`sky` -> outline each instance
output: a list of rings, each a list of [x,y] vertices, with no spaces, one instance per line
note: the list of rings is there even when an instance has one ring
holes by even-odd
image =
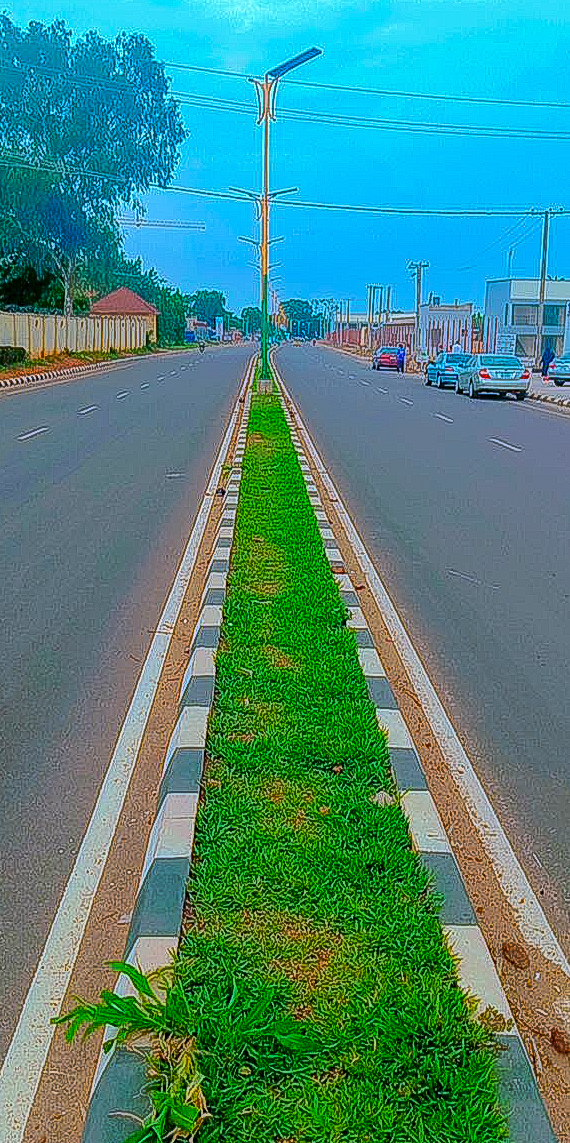
[[[3,9],[18,25],[63,19],[77,36],[92,28],[110,39],[123,30],[146,34],[163,62],[259,75],[308,47],[319,46],[324,54],[289,77],[299,82],[473,98],[566,103],[567,107],[543,108],[455,102],[330,90],[283,81],[279,86],[277,122],[272,126],[271,187],[299,187],[299,200],[355,205],[445,209],[570,207],[567,179],[570,114],[567,61],[570,50],[569,0],[551,0],[545,10],[533,0],[285,0],[279,6],[271,0],[121,0],[117,3],[65,0],[27,0]],[[282,206],[272,209],[272,233],[285,239],[274,248],[274,284],[279,297],[350,299],[352,312],[365,310],[367,283],[391,284],[395,308],[414,308],[414,284],[406,264],[411,260],[428,261],[424,293],[483,306],[485,278],[506,277],[508,250],[513,246],[512,267],[515,276],[539,275],[541,231],[539,218],[454,218],[372,215]],[[251,250],[238,236],[258,236],[251,205],[168,192],[145,196],[148,218],[204,222],[206,231],[127,230],[125,249],[184,290],[222,288],[233,311],[258,302],[259,285]],[[251,115],[184,104],[183,117],[190,136],[183,145],[175,185],[220,191],[232,186],[259,190],[261,177],[261,129],[255,125],[255,92],[247,79],[168,68],[174,91],[251,103]],[[279,108],[421,123],[568,132],[568,141],[462,136],[279,119]],[[552,222],[549,274],[570,278],[570,218],[560,217]]]

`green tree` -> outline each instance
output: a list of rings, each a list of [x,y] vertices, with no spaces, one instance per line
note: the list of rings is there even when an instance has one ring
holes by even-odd
[[[97,296],[101,296],[122,286],[127,286],[157,308],[159,312],[157,323],[157,340],[160,345],[179,344],[183,342],[186,319],[186,315],[189,311],[189,298],[178,289],[172,287],[160,277],[154,268],[144,270],[140,258],[133,260],[126,258],[123,252],[119,251],[106,260],[99,261],[91,269],[90,283]]]
[[[201,289],[193,293],[188,299],[189,305],[189,312],[199,320],[207,322],[210,327],[215,327],[216,319],[224,316],[226,312],[225,306],[226,302],[225,294],[218,290],[211,290]]]
[[[92,31],[75,42],[62,20],[47,26],[35,22],[21,30],[5,15],[0,16],[0,237],[5,255],[12,255],[41,274],[55,274],[64,285],[64,312],[72,313],[74,292],[85,278],[89,264],[118,250],[120,240],[115,218],[118,208],[140,206],[140,195],[155,183],[165,187],[172,177],[185,134],[178,106],[169,93],[163,65],[155,60],[152,45],[140,34],[123,34],[108,42]]]
[[[241,325],[243,333],[247,336],[260,331],[262,317],[260,307],[245,307],[241,313]]]
[[[321,315],[315,310],[311,301],[296,299],[290,299],[283,302],[281,307],[288,321],[289,330],[292,335],[310,338],[320,336],[322,323]]]

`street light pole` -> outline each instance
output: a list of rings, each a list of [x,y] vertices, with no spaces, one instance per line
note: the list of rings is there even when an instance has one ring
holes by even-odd
[[[263,189],[260,201],[261,223],[261,241],[260,245],[261,299],[262,326],[261,331],[261,361],[260,380],[269,380],[268,339],[269,326],[268,317],[268,258],[269,236],[269,203],[271,197],[269,191],[269,131],[270,121],[275,119],[275,105],[278,83],[283,75],[323,53],[319,48],[311,48],[266,73],[262,81],[256,79],[252,80],[256,88],[259,109],[258,124],[263,124]]]

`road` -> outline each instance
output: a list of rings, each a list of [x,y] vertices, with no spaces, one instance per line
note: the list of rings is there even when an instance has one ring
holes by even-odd
[[[232,348],[143,359],[65,383],[0,396],[0,656],[2,666],[0,766],[0,973],[4,998],[0,1016],[0,1060],[5,1053],[21,1005],[74,860],[136,679],[191,527],[250,349]]]
[[[330,349],[287,345],[278,351],[279,368],[341,490],[374,559],[529,876],[567,947],[570,897],[570,704],[567,700],[570,623],[568,472],[570,415],[536,403],[493,398],[472,401],[449,390],[437,391],[409,378],[371,370],[369,365]]]

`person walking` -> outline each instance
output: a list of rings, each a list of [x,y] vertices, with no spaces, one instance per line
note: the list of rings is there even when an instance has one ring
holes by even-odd
[[[543,380],[545,380],[548,372],[549,365],[555,357],[555,354],[550,345],[547,345],[543,351],[541,359],[541,369]]]
[[[397,362],[397,372],[404,374],[405,358],[405,350],[404,346],[400,344],[397,348],[397,354],[396,352]]]

